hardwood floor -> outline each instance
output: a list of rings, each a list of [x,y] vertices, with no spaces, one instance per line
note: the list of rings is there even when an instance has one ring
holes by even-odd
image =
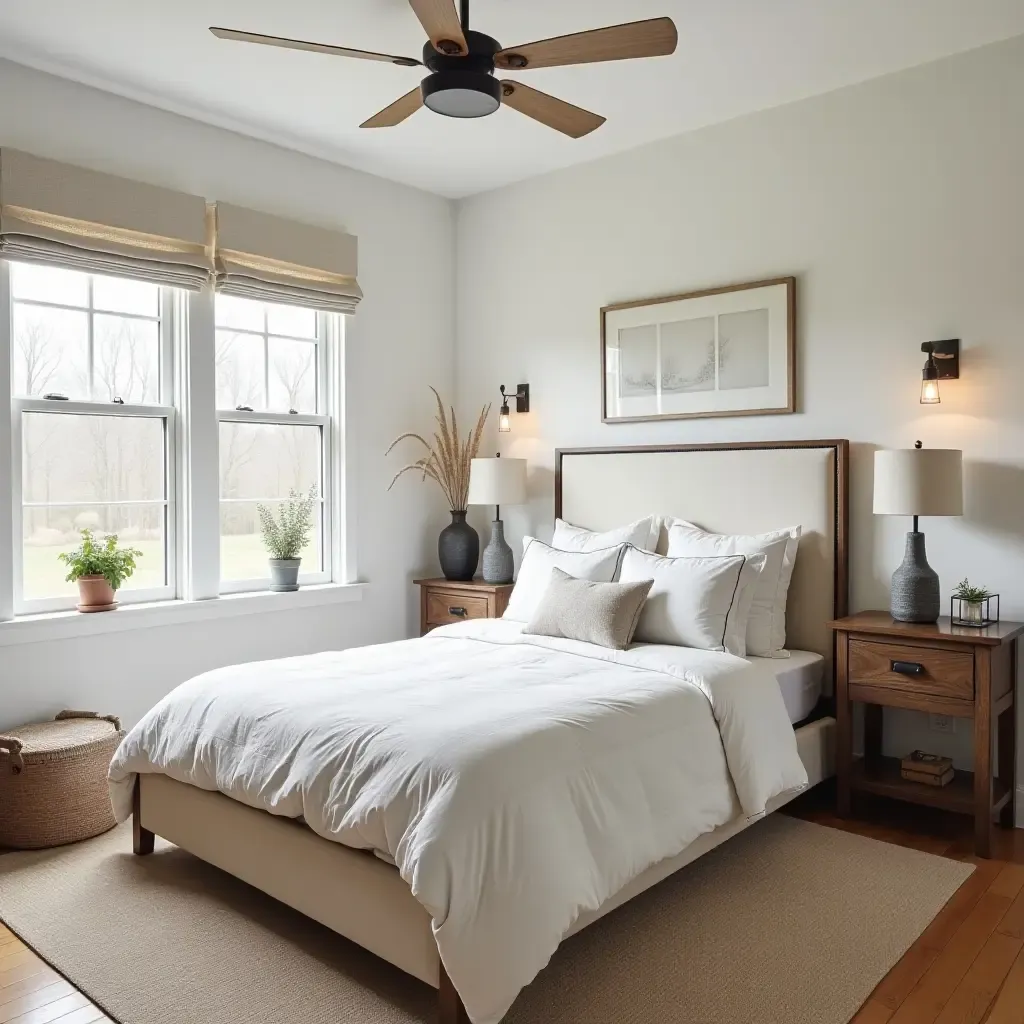
[[[0,924],[0,1023],[7,1024],[91,1024],[111,1020],[22,943],[9,929]]]
[[[994,830],[994,860],[979,860],[973,856],[973,828],[969,818],[865,796],[861,805],[864,819],[847,821],[835,817],[835,794],[823,785],[790,805],[785,812],[825,825],[976,864],[977,869],[879,985],[850,1024],[1024,1024],[1024,830]],[[92,1024],[111,1020],[4,927],[0,924],[0,1024]]]
[[[976,870],[876,988],[851,1024],[1024,1024],[1024,830],[993,829],[993,860],[980,860],[973,855],[974,838],[971,818],[864,795],[854,807],[864,817],[847,821],[836,817],[834,798],[825,785],[789,805],[787,812],[820,824],[975,864]]]

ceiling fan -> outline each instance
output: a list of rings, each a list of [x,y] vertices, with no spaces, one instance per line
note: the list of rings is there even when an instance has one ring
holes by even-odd
[[[469,29],[469,0],[461,0],[461,17],[454,0],[409,0],[410,5],[430,39],[424,46],[421,60],[343,47],[217,27],[209,30],[219,38],[396,64],[400,66],[425,66],[431,73],[415,88],[361,124],[364,129],[397,126],[424,105],[436,113],[459,118],[481,117],[495,112],[502,103],[552,128],[576,139],[603,125],[605,118],[516,81],[494,78],[495,70],[512,71],[673,54],[677,43],[677,31],[670,17],[656,18],[545,39],[505,49],[493,37]]]

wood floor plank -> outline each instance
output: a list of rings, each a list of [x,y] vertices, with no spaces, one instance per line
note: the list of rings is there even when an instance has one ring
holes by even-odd
[[[1016,898],[1024,887],[1024,865],[1006,864],[1003,868],[991,886],[989,891],[1012,899]]]
[[[849,1024],[887,1024],[894,1011],[883,1003],[871,998],[864,1005]]]
[[[18,940],[0,946],[0,967],[2,967],[6,959],[20,952],[25,951],[28,947]]]
[[[12,954],[0,960],[0,984],[2,984],[2,979],[4,974],[15,969],[19,966],[37,959],[36,954],[26,947],[18,950]]]
[[[78,1010],[72,1012],[52,1022],[52,1024],[95,1024],[95,1022],[107,1022],[111,1020],[100,1010],[91,1004]]]
[[[1024,891],[1021,891],[1016,897],[1000,923],[999,930],[1003,933],[1018,938],[1024,938]]]
[[[40,974],[25,979],[8,987],[0,989],[0,1007],[9,1002],[58,983],[71,984],[59,976],[55,977],[44,974]]]
[[[64,1018],[68,1015],[83,1008],[93,1008],[89,1000],[78,992],[73,993],[41,1007],[28,1011],[20,1016],[8,1018],[7,1024],[50,1024]]]
[[[990,863],[978,866],[972,875],[965,881],[901,959],[876,988],[872,998],[883,1003],[894,1011],[901,1005],[974,908],[980,899],[1000,873],[1002,866]]]
[[[991,935],[944,1007],[936,1020],[936,1024],[980,1024],[1000,989],[1007,975],[1024,946],[1024,941],[997,932]]]
[[[73,994],[75,990],[71,983],[64,980],[60,980],[36,989],[11,1000],[4,1001],[4,997],[9,990],[3,990],[0,994],[0,1024],[7,1024],[11,1019],[29,1011],[46,1005],[64,997]]]
[[[1008,898],[985,892],[945,947],[935,958],[920,980],[891,1018],[892,1024],[933,1024],[991,935],[996,929],[1011,903]]]
[[[47,975],[53,978],[61,977],[42,960],[36,958],[32,961],[21,965],[9,971],[0,973],[0,993],[6,988],[33,977],[40,975]]]
[[[987,1018],[987,1024],[1020,1024],[1024,1017],[1024,951],[1018,956],[1010,970]]]

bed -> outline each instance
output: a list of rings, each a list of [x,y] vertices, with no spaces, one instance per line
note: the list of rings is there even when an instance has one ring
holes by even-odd
[[[847,442],[804,441],[767,444],[577,449],[556,452],[556,515],[599,532],[654,512],[688,519],[720,533],[756,533],[797,523],[804,527],[787,607],[789,646],[808,655],[774,663],[773,673],[789,696],[781,722],[792,738],[808,786],[833,774],[834,719],[827,713],[832,674],[832,639],[826,621],[847,611]],[[130,785],[136,853],[148,853],[158,835],[279,899],[439,990],[439,1016],[443,1024],[468,1020],[467,1005],[477,1021],[497,1021],[508,999],[491,1005],[473,988],[472,951],[444,945],[445,918],[437,922],[427,908],[438,900],[418,877],[405,878],[381,851],[387,840],[364,836],[366,850],[321,838],[331,821],[297,822],[286,810],[271,812],[163,773],[140,769],[140,775],[124,772],[120,782]],[[758,793],[758,779],[743,779],[735,763],[755,754],[782,777],[785,765],[772,765],[773,749],[738,714],[769,714],[731,704],[743,674],[769,671],[750,662],[745,669],[707,659],[697,667],[708,700],[672,690],[681,723],[710,705],[721,730],[720,746],[735,785],[732,808],[725,817],[718,805],[712,829],[681,818],[679,824],[699,831],[670,855],[648,858],[640,870],[625,870],[621,862],[592,894],[576,896],[574,917],[545,923],[565,939],[792,799],[799,788],[786,784]],[[388,659],[402,667],[409,643],[437,664],[466,665],[464,673],[447,667],[453,686],[476,687],[471,664],[481,645],[502,649],[526,679],[533,667],[580,665],[583,653],[554,642],[522,648],[502,622],[492,622],[479,635],[468,622],[441,635],[346,655],[346,665],[364,664],[365,675],[395,686]],[[609,696],[624,678],[662,679],[669,674],[653,651],[588,659],[586,682]],[[675,747],[665,747],[664,778],[683,782],[702,765],[700,759],[670,764]],[[815,710],[804,715],[815,674],[824,693]],[[512,968],[482,960],[477,973],[510,973]],[[545,960],[516,966],[527,982]],[[533,713],[544,714],[551,692],[546,689]],[[421,830],[431,828],[418,807],[412,811]],[[557,756],[558,736],[552,736],[545,757]],[[227,718],[216,738],[231,743]],[[383,835],[391,827],[385,817],[377,824]],[[484,906],[490,895],[483,890],[475,898]],[[399,848],[395,861],[409,874]],[[530,912],[543,916],[544,900]],[[615,773],[601,784],[613,789]],[[702,758],[715,761],[710,747]]]

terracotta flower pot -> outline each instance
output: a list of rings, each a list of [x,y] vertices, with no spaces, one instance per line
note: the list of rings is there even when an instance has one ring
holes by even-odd
[[[117,604],[115,592],[105,577],[101,575],[89,575],[78,578],[78,583],[80,599],[77,609],[81,612],[98,612],[114,609]]]

